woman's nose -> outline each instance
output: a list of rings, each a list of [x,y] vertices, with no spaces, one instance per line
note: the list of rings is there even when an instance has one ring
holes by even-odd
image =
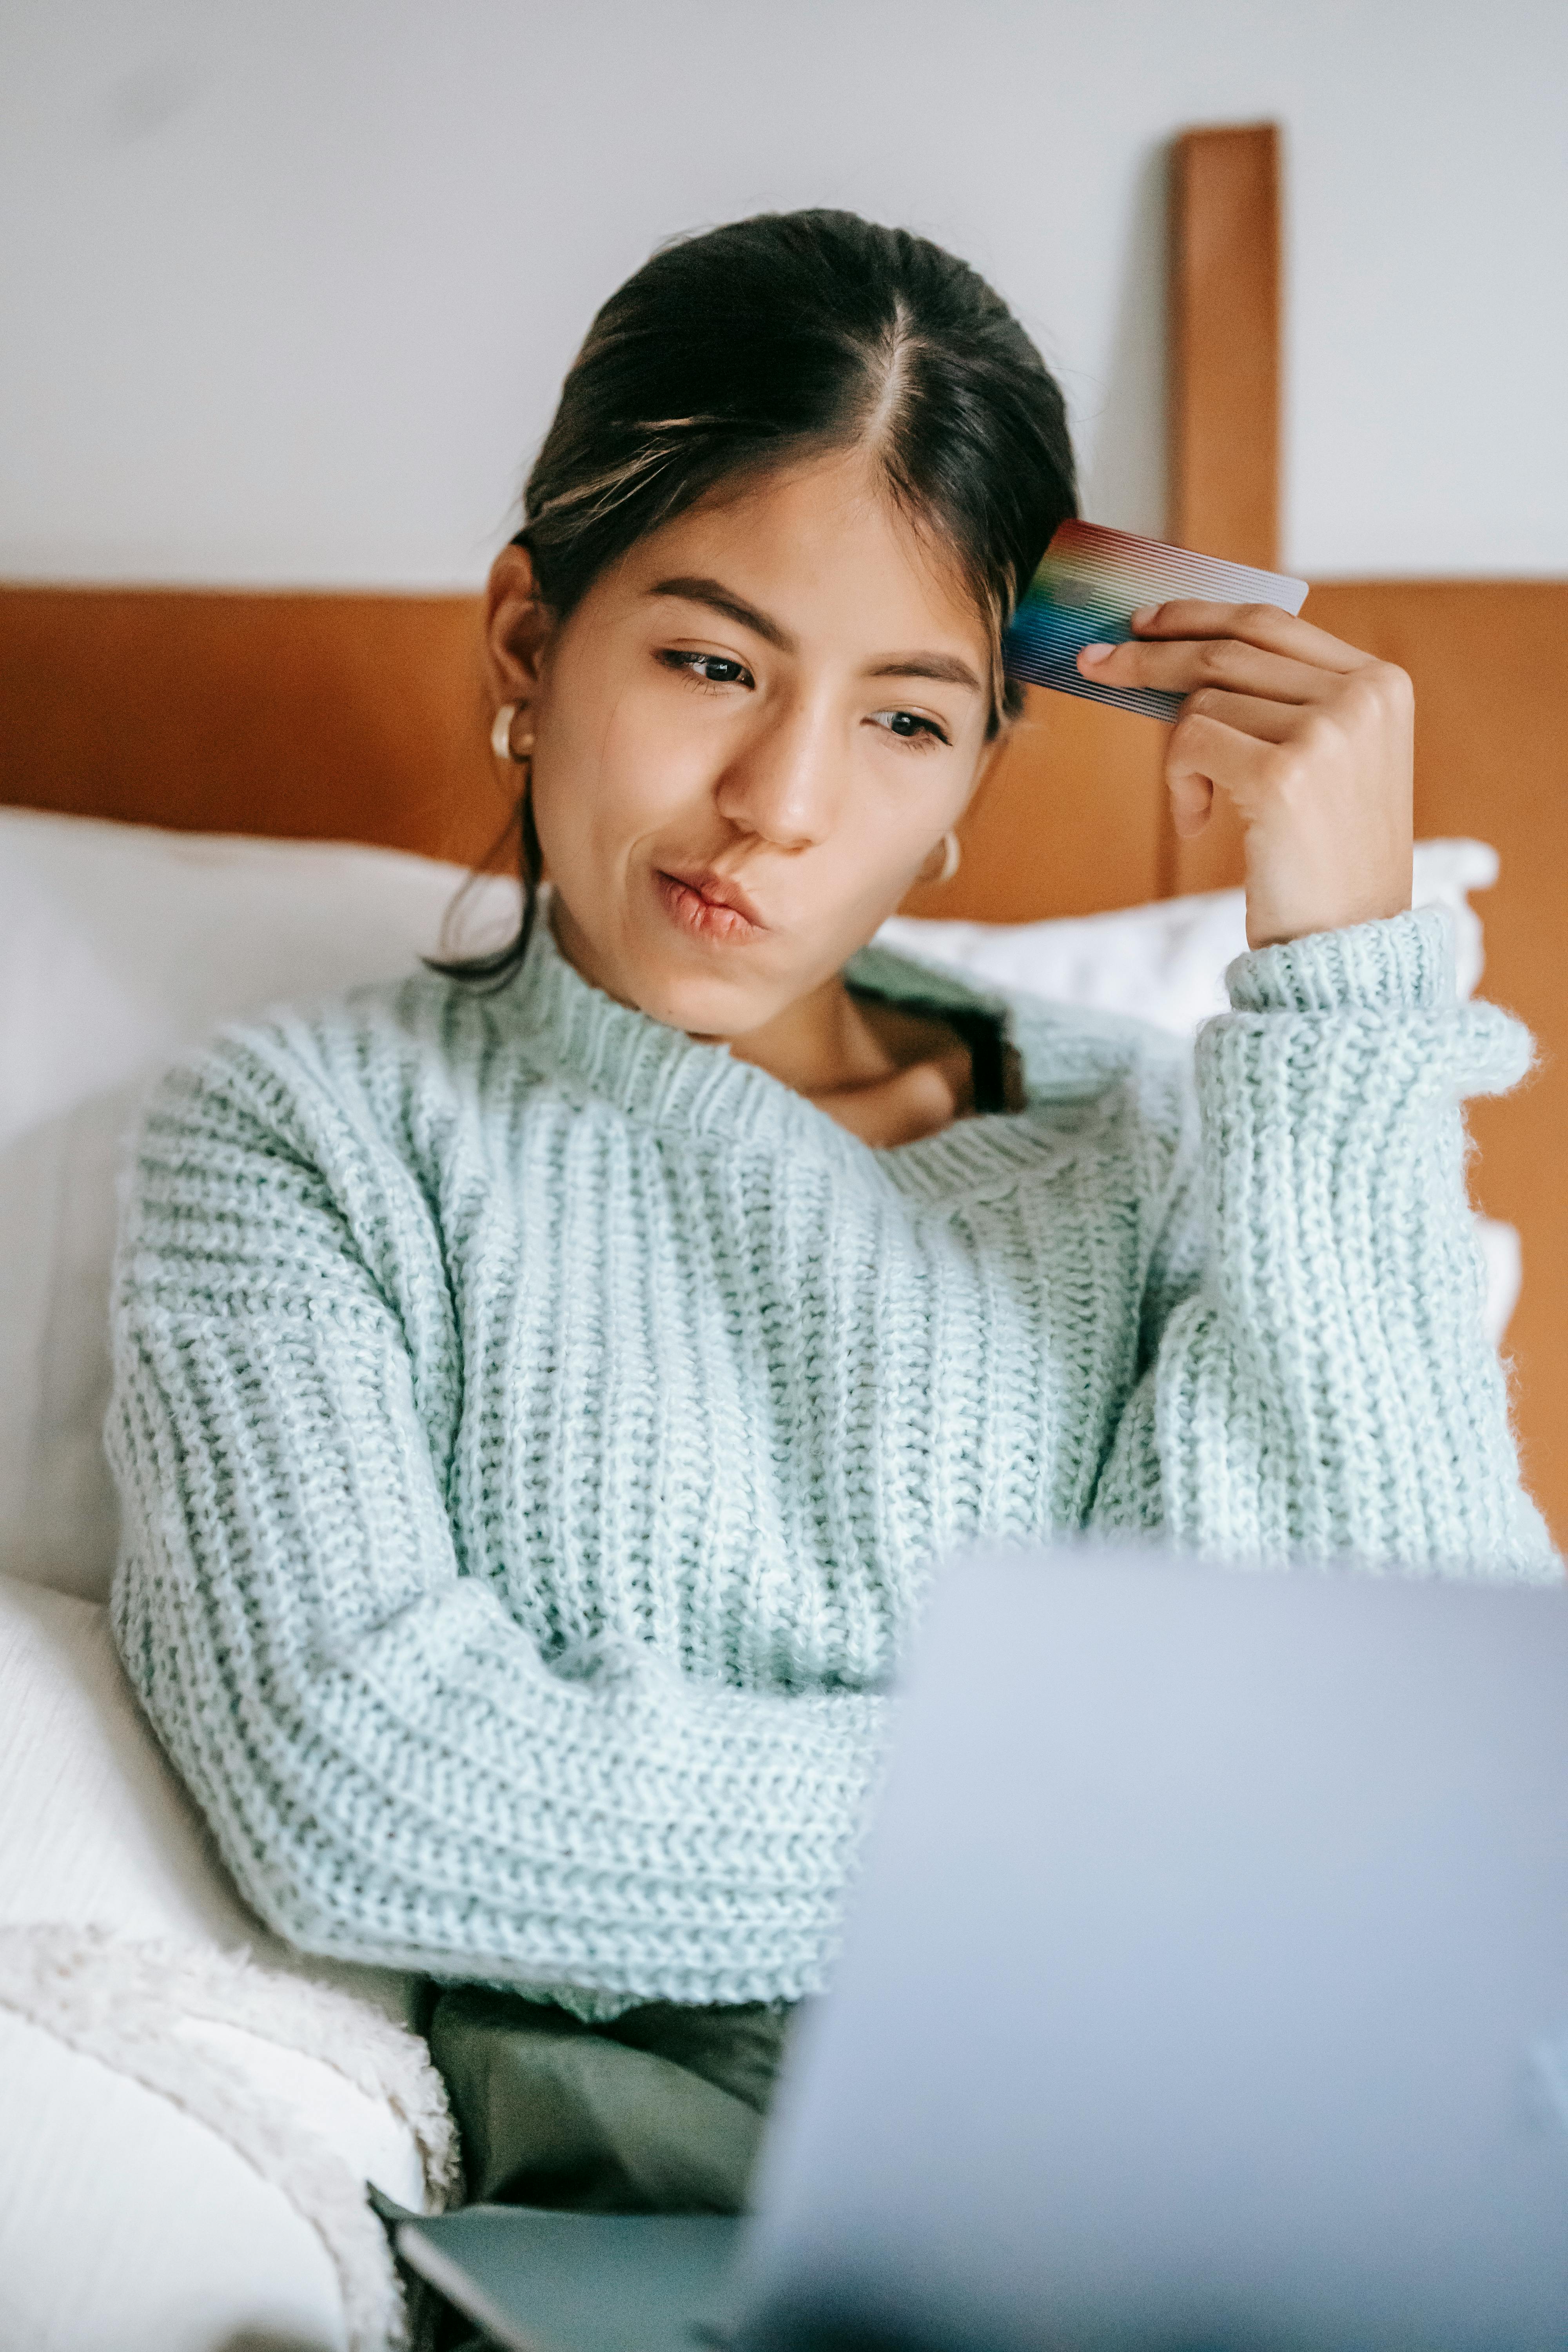
[[[843,753],[827,716],[799,706],[773,716],[734,751],[719,780],[716,797],[721,813],[733,824],[782,848],[797,849],[814,845],[832,832],[846,783]]]

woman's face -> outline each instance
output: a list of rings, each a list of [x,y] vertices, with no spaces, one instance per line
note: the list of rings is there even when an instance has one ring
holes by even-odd
[[[514,731],[532,730],[534,819],[556,895],[556,934],[578,970],[610,994],[698,1037],[742,1038],[827,982],[900,901],[970,798],[985,754],[989,644],[976,608],[851,457],[824,459],[714,498],[635,545],[555,630],[533,603],[528,557],[508,549],[491,575],[490,643],[497,698],[526,702]]]

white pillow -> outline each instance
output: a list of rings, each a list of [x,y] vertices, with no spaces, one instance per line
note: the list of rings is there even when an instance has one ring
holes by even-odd
[[[1246,949],[1245,895],[1240,888],[1159,901],[1079,918],[1010,926],[895,917],[878,936],[885,944],[997,985],[1059,1001],[1133,1015],[1189,1035],[1204,1020],[1226,1009],[1225,967]],[[1461,839],[1424,842],[1415,845],[1414,904],[1447,907],[1455,927],[1457,978],[1462,997],[1473,993],[1482,971],[1482,929],[1466,894],[1495,885],[1499,869],[1498,852],[1484,843]]]
[[[150,1077],[219,1021],[411,970],[418,954],[435,950],[461,876],[455,867],[398,853],[354,846],[186,835],[18,810],[0,810],[0,1571],[99,1598],[107,1593],[116,1542],[116,1506],[100,1440],[109,1384],[106,1312],[118,1148]],[[1223,969],[1245,943],[1242,893],[1236,891],[1023,927],[893,919],[879,936],[888,944],[993,982],[1087,1005],[1122,1009],[1185,1032],[1223,1004]],[[1479,974],[1479,925],[1463,894],[1496,879],[1496,853],[1478,843],[1418,845],[1417,895],[1454,909],[1466,987]],[[468,946],[502,937],[516,908],[513,887],[499,881],[477,894],[462,936]],[[1508,1228],[1493,1243],[1506,1286]]]
[[[440,2089],[421,2042],[404,2030],[411,1979],[300,1961],[273,1941],[241,1905],[136,1707],[98,1605],[0,1579],[0,2066],[7,2126],[0,2136],[0,2345],[75,2352],[206,2352],[263,2338],[301,2347],[380,2346],[395,2322],[395,2298],[378,2227],[362,2200],[367,2176],[404,2205],[426,2207],[450,2170],[450,2136]]]
[[[184,1047],[223,1021],[257,1012],[282,998],[309,999],[411,970],[419,953],[434,950],[462,875],[445,864],[375,848],[182,834],[19,810],[0,810],[0,1571],[101,1599],[109,1591],[118,1517],[100,1438],[109,1387],[106,1318],[118,1148],[150,1080]],[[477,895],[475,940],[487,940],[516,898],[506,884]]]

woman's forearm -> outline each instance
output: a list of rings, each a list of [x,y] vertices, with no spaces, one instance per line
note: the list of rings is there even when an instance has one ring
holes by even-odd
[[[1193,1211],[1204,1220],[1202,1281],[1173,1310],[1103,1477],[1095,1517],[1102,1526],[1162,1525],[1183,1544],[1235,1557],[1354,1559],[1508,1572],[1555,1572],[1545,1528],[1520,1486],[1503,1373],[1482,1327],[1483,1276],[1466,1186],[1461,1097],[1511,1086],[1529,1064],[1529,1039],[1495,1007],[1455,1003],[1444,918],[1428,912],[1308,938],[1241,959],[1231,973],[1234,1010],[1203,1032],[1196,1058],[1204,1178]]]
[[[636,1645],[588,1654],[571,1678],[551,1670],[482,1581],[459,1574],[413,1423],[381,1366],[383,1416],[345,1414],[345,1381],[375,1360],[333,1328],[294,1328],[284,1348],[256,1325],[154,1318],[123,1356],[112,1442],[127,1511],[115,1615],[126,1664],[173,1759],[200,1801],[243,1893],[271,1927],[302,1949],[470,1977],[699,2002],[796,1997],[820,1989],[880,1748],[886,1700],[852,1692],[785,1698],[696,1685]],[[361,1434],[352,1457],[335,1440],[351,1418]]]

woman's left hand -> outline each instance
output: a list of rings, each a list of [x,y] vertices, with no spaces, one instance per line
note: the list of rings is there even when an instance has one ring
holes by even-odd
[[[1176,835],[1190,839],[1206,824],[1216,789],[1235,803],[1245,831],[1247,940],[1254,948],[1401,912],[1411,905],[1414,695],[1406,674],[1274,607],[1176,601],[1134,614],[1135,640],[1110,649],[1087,647],[1078,659],[1081,675],[1107,685],[1161,688],[1187,698],[1172,736],[1164,769]]]

